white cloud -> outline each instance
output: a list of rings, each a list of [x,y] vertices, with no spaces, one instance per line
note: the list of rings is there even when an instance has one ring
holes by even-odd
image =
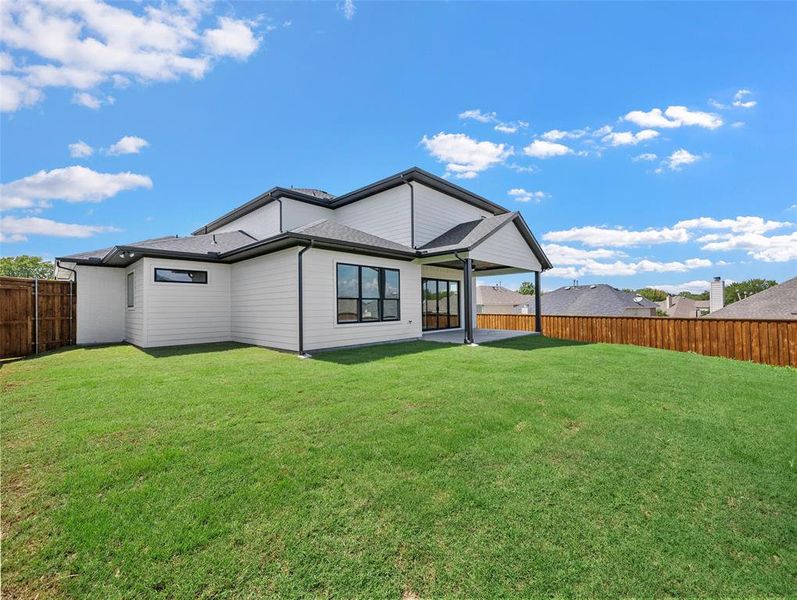
[[[753,216],[739,216],[733,219],[717,219],[709,217],[700,217],[677,222],[674,227],[686,229],[695,229],[728,230],[735,233],[762,233],[791,226],[795,224],[787,221],[780,221],[766,220],[761,217]]]
[[[711,282],[707,280],[694,280],[678,284],[656,284],[644,286],[651,288],[661,290],[670,294],[676,294],[683,291],[698,294],[710,289]],[[726,280],[726,284],[733,282],[730,280]]]
[[[352,20],[357,10],[353,0],[344,0],[337,5],[337,9],[341,11],[347,20]]]
[[[654,153],[642,153],[642,154],[632,157],[632,161],[636,162],[643,161],[652,161],[657,159],[659,157]]]
[[[660,132],[650,129],[645,129],[635,133],[629,132],[617,132],[609,133],[600,140],[613,146],[635,145],[642,141],[650,140],[658,136]]]
[[[27,241],[27,235],[42,235],[58,237],[64,237],[87,238],[99,233],[118,231],[118,229],[108,226],[84,225],[57,222],[52,220],[36,217],[17,218],[12,216],[5,216],[0,219],[0,240],[7,243]]]
[[[572,149],[565,145],[558,143],[542,140],[535,140],[528,145],[523,150],[524,154],[536,158],[543,159],[570,154],[574,152]]]
[[[557,141],[563,139],[578,139],[584,136],[589,132],[588,128],[569,131],[555,129],[547,131],[541,135],[542,139],[549,141]]]
[[[104,94],[88,93],[107,83],[123,86],[134,80],[142,82],[171,81],[185,76],[201,80],[218,59],[231,56],[242,60],[254,52],[261,40],[253,32],[254,22],[221,17],[216,28],[203,28],[200,22],[213,5],[208,2],[184,2],[153,5],[133,3],[114,6],[98,0],[86,0],[79,2],[52,2],[8,0],[0,4],[0,27],[3,31],[2,43],[7,50],[19,52],[26,60],[17,66],[7,59],[2,60],[14,74],[4,76],[0,105],[3,111],[13,111],[43,100],[42,90],[48,87],[68,87],[90,96],[76,96],[76,101],[89,106],[97,106],[96,101]]]
[[[710,241],[701,247],[702,249],[712,251],[722,251],[741,250],[746,251],[749,256],[765,262],[785,262],[797,260],[797,231],[788,234],[768,236],[757,233],[728,234],[720,235],[712,239],[718,241]]]
[[[503,163],[514,151],[511,146],[484,141],[477,141],[464,134],[452,134],[441,132],[430,138],[425,135],[420,142],[434,158],[446,164],[447,173],[461,179],[473,179],[481,172],[493,166]]]
[[[629,247],[643,245],[687,242],[690,236],[685,228],[666,228],[639,230],[630,230],[622,228],[612,228],[592,226],[584,227],[576,227],[566,230],[549,232],[543,235],[543,239],[554,242],[579,242],[588,246]]]
[[[746,100],[744,99],[753,93],[749,90],[745,89],[739,89],[734,96],[733,105],[734,107],[743,108],[751,108],[757,105],[757,101],[753,100]]]
[[[599,262],[594,260],[585,260],[580,266],[559,268],[552,269],[548,274],[555,277],[577,278],[585,275],[606,276],[631,276],[639,273],[654,272],[684,272],[694,269],[712,266],[711,260],[699,258],[692,258],[684,261],[676,261],[662,262],[643,259],[635,262],[631,261],[617,261],[610,263]]]
[[[579,265],[589,261],[595,261],[605,259],[611,259],[625,256],[625,253],[615,250],[603,249],[587,250],[556,244],[545,244],[544,250],[551,262],[557,265]]]
[[[626,114],[623,119],[641,127],[658,129],[663,128],[675,128],[683,126],[697,126],[712,129],[720,127],[723,123],[722,119],[718,114],[698,111],[690,111],[686,106],[669,106],[665,111],[655,108],[647,112],[636,110]]]
[[[75,92],[72,97],[72,103],[94,110],[98,110],[103,104],[113,104],[113,97],[107,97],[102,99],[87,92]]]
[[[494,126],[494,130],[504,133],[515,133],[519,130],[528,128],[529,124],[527,121],[513,121],[509,122],[500,122]]]
[[[144,147],[149,146],[149,142],[142,138],[135,136],[125,136],[109,147],[108,152],[111,155],[138,154]]]
[[[81,140],[79,141],[68,145],[69,149],[70,156],[75,158],[79,158],[91,156],[93,154],[94,150],[90,145]]]
[[[239,20],[228,17],[218,17],[218,29],[207,29],[203,35],[203,45],[213,55],[220,57],[228,56],[240,60],[245,60],[256,51],[262,39],[254,34],[253,29],[255,23],[251,21]]]
[[[718,110],[724,110],[728,108],[728,105],[722,103],[714,99],[709,99],[708,101],[709,105]]]
[[[506,166],[511,169],[519,173],[534,173],[539,171],[539,167],[535,165],[521,165],[513,162],[506,165]]]
[[[532,201],[539,202],[549,196],[541,191],[529,191],[522,188],[513,188],[508,191],[508,195],[512,197],[515,201],[522,202],[527,202]]]
[[[691,164],[701,159],[701,156],[695,155],[683,148],[673,152],[670,156],[666,158],[663,164],[665,166],[671,170],[676,171],[681,170],[681,167],[685,165]],[[656,171],[661,173],[661,168]]]
[[[496,122],[496,112],[484,113],[479,109],[471,109],[459,113],[458,117],[462,120],[474,120],[483,123]]]
[[[45,204],[51,200],[63,200],[71,203],[78,202],[99,202],[113,196],[122,191],[143,187],[148,189],[152,187],[152,180],[146,176],[128,172],[115,173],[100,173],[81,166],[71,166],[47,171],[43,170],[24,178],[0,185],[0,209],[28,208]]]
[[[731,127],[736,128],[740,128],[745,126],[745,122],[740,121],[736,121],[731,124]]]

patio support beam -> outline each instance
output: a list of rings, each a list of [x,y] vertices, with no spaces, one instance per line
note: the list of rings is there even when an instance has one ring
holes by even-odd
[[[535,271],[535,329],[537,333],[542,334],[541,307],[541,274],[539,271]]]
[[[473,262],[471,258],[464,259],[464,276],[463,280],[465,304],[465,335],[464,344],[470,344],[474,343],[473,324],[473,305],[472,292]]]

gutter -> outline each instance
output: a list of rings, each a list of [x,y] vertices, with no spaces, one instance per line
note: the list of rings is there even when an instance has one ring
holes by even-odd
[[[313,241],[311,240],[308,246],[306,246],[300,250],[297,256],[298,276],[298,356],[301,358],[310,358],[309,354],[305,353],[304,348],[304,341],[303,336],[304,332],[303,323],[303,255],[305,252],[313,247]]]

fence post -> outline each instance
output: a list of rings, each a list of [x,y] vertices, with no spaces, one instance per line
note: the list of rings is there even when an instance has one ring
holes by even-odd
[[[37,354],[39,353],[39,318],[38,314],[39,310],[38,276],[34,280],[34,346],[35,348],[34,353]]]

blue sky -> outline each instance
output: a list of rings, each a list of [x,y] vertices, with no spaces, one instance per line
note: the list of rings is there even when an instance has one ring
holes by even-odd
[[[797,3],[556,3],[297,3],[67,4],[62,7],[2,3],[1,107],[2,255],[37,254],[48,257],[192,230],[274,185],[319,187],[337,195],[416,164],[522,213],[558,268],[543,278],[547,289],[578,279],[583,283],[608,282],[620,287],[660,285],[698,289],[715,274],[733,280],[760,276],[783,281],[797,271]],[[511,288],[527,277],[502,277]]]

